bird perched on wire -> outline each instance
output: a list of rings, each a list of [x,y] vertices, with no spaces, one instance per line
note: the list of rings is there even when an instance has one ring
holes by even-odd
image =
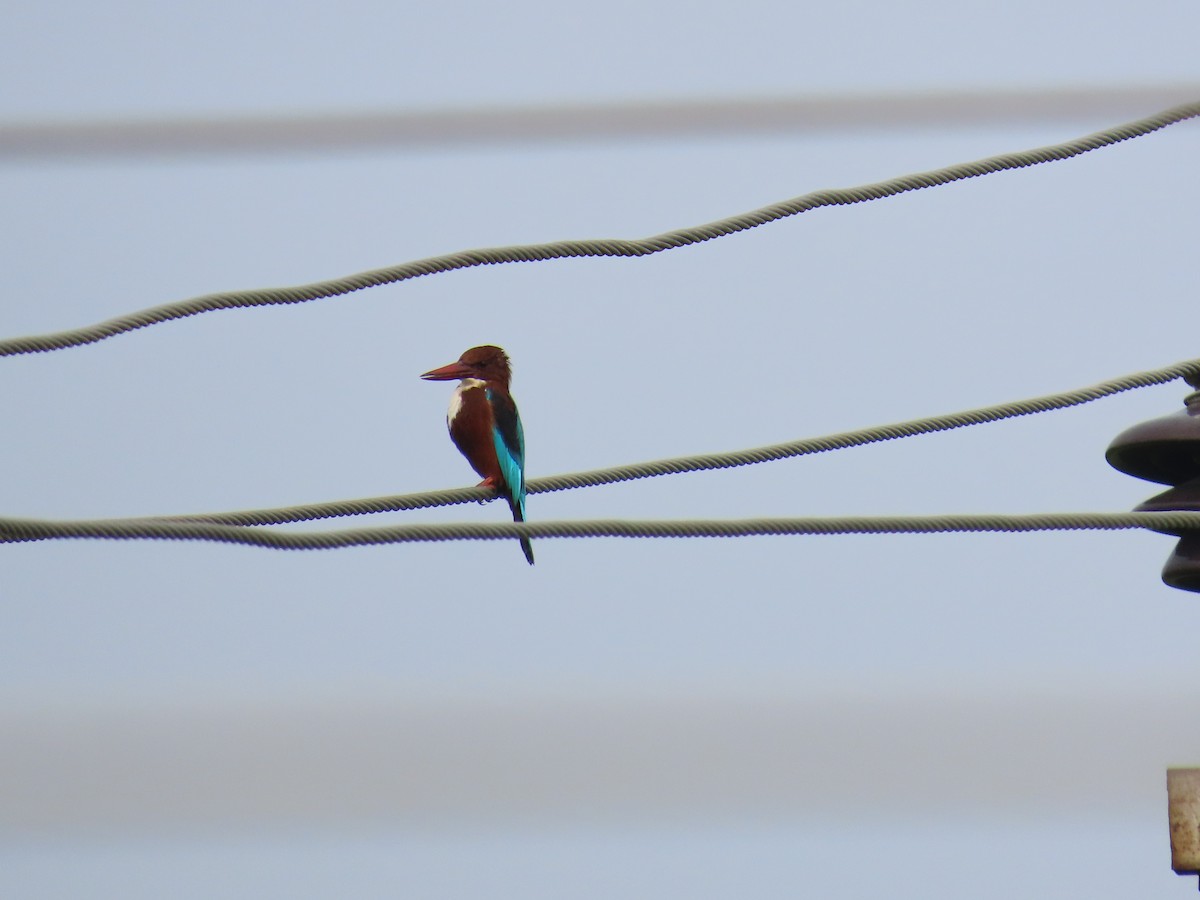
[[[524,434],[517,407],[510,393],[511,368],[508,357],[500,347],[486,345],[468,349],[456,362],[424,373],[420,378],[433,381],[460,380],[452,396],[447,416],[448,429],[454,443],[473,468],[483,479],[480,485],[493,488],[508,501],[514,521],[525,522]],[[520,537],[520,544],[529,565],[535,564],[530,539]]]

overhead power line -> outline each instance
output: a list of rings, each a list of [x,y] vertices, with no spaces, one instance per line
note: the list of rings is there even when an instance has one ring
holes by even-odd
[[[1164,384],[1179,378],[1200,381],[1200,358],[1155,370],[1132,374],[1079,389],[960,412],[737,451],[681,457],[530,479],[526,487],[530,494],[548,493],[681,473],[740,467],[938,432],[1081,405],[1133,389]],[[458,505],[494,499],[496,494],[479,486],[398,495],[326,502],[268,509],[159,517],[129,521],[165,521],[238,526],[276,525],[292,522]]]
[[[672,538],[871,534],[922,534],[964,532],[1025,532],[1071,530],[1124,530],[1145,529],[1169,532],[1200,529],[1200,512],[1126,512],[1118,513],[1050,513],[1023,515],[955,515],[880,517],[764,518],[736,520],[636,521],[614,520],[501,523],[442,523],[398,525],[324,532],[295,532],[201,523],[140,520],[79,521],[71,522],[0,518],[0,541],[9,543],[74,538],[219,542],[285,550],[318,550],[400,543],[475,540],[620,537],[625,538]]]
[[[860,203],[997,172],[1066,159],[1136,137],[1140,137],[1200,115],[1200,102],[1192,102],[1143,119],[1061,144],[989,158],[855,188],[823,190],[701,226],[686,228],[643,239],[578,240],[465,251],[424,259],[328,281],[295,287],[218,293],[150,308],[84,328],[0,341],[0,356],[50,351],[89,344],[145,327],[216,310],[301,303],[351,293],[363,289],[475,266],[578,257],[641,257],[722,237],[815,209]]]
[[[279,116],[255,115],[147,121],[141,120],[11,124],[0,127],[0,160],[58,160],[297,153],[322,153],[387,149],[414,150],[465,145],[595,141],[784,133],[815,134],[858,130],[1007,125],[1096,118],[1123,118],[1141,110],[1182,103],[1200,96],[1200,83],[1161,86],[860,94],[715,100],[676,100],[410,112]]]
[[[65,522],[16,519],[0,520],[0,542],[19,542],[72,537],[220,541],[290,549],[311,549],[391,542],[505,538],[527,534],[532,537],[636,536],[731,536],[774,533],[797,534],[959,530],[1013,530],[983,527],[979,522],[1012,522],[1011,517],[935,517],[931,519],[808,519],[650,523],[594,522],[523,523],[514,531],[472,524],[400,527],[303,535],[310,543],[292,543],[292,533],[250,530],[268,537],[241,539],[233,536],[244,528],[325,518],[434,507],[494,499],[493,492],[477,487],[386,497],[237,512]],[[958,428],[1079,405],[1131,389],[1160,384],[1182,377],[1200,384],[1199,359],[1156,370],[1126,376],[1082,389],[958,413],[728,453],[692,456],[530,480],[529,493],[543,493],[657,476],[755,464]],[[1100,525],[1088,527],[1156,527],[1141,519],[1122,519],[1123,525]],[[929,525],[951,521],[977,522],[970,527],[948,529]],[[857,523],[843,528],[828,523]],[[872,527],[862,523],[885,523]]]

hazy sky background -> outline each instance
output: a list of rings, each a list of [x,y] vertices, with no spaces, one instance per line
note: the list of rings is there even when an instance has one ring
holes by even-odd
[[[1195,639],[1200,600],[1158,582],[1172,540],[1148,533],[661,541],[538,541],[532,570],[514,543],[411,545],[304,554],[195,544],[60,542],[0,547],[0,893],[7,897],[842,897],[1181,896],[1195,888],[1169,873],[1163,768],[1200,762]],[[820,210],[718,241],[638,260],[571,260],[455,272],[300,306],[207,314],[56,354],[4,359],[1,512],[17,517],[82,518],[227,510],[409,492],[474,483],[443,427],[451,387],[417,379],[476,343],[499,343],[512,354],[532,476],[779,442],[1050,393],[1200,356],[1187,316],[1194,308],[1200,129],[1192,122],[1075,159],[842,209]],[[1196,4],[946,4],[547,4],[311,7],[244,1],[11,7],[0,62],[0,124],[398,111],[883,92],[1197,85]],[[59,161],[0,160],[5,286],[0,336],[60,330],[211,291],[299,284],[460,249],[584,237],[639,237],[715,219],[821,188],[849,186],[1069,139],[1119,122],[1080,115],[1043,125],[465,146],[421,150]],[[1182,382],[1048,415],[768,465],[530,497],[535,519],[1125,510],[1159,490],[1107,467],[1103,449],[1125,427],[1181,408]],[[499,503],[318,525],[505,519]]]

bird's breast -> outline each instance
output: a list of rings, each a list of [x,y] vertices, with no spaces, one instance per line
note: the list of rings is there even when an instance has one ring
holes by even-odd
[[[453,442],[479,475],[497,485],[503,485],[503,473],[499,466],[496,453],[491,405],[488,400],[485,381],[465,378],[455,392],[447,417],[449,433]]]

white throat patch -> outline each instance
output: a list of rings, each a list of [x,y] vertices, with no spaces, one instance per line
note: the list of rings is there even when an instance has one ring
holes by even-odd
[[[477,388],[481,388],[485,386],[485,382],[482,380],[471,378],[462,379],[452,395],[447,415],[447,422],[448,424],[454,421],[461,409],[463,404],[463,393],[468,390]]]

